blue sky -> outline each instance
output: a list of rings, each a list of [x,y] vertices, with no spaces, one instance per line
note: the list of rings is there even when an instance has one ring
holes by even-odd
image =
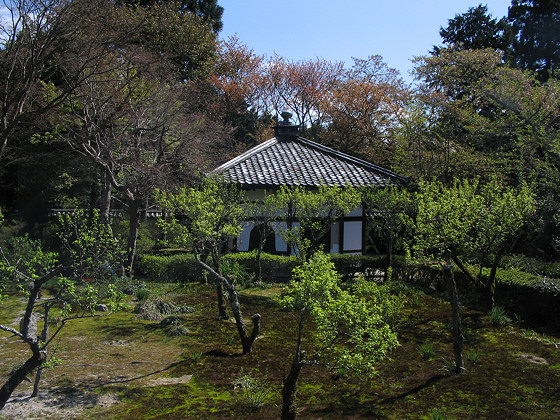
[[[411,60],[414,56],[426,55],[433,45],[442,42],[438,32],[441,26],[446,26],[449,19],[481,3],[487,5],[492,16],[500,18],[506,15],[512,0],[491,0],[486,2],[458,0],[348,0],[344,1],[296,0],[271,1],[261,0],[218,0],[219,4],[224,7],[222,40],[235,34],[258,54],[270,56],[275,53],[292,60],[310,59],[318,57],[334,61],[351,62],[352,57],[365,58],[371,55],[381,55],[389,66],[398,69],[407,82],[413,79],[408,73],[412,67]]]

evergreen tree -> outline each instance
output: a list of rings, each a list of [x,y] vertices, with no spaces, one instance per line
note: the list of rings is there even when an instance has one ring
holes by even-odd
[[[546,81],[551,75],[552,71],[557,70],[560,65],[560,0],[513,0],[508,13],[508,18],[514,31],[513,48],[513,64],[523,69],[529,69],[537,72],[541,80]]]
[[[211,25],[213,32],[217,33],[222,30],[223,25],[222,21],[223,7],[219,6],[216,0],[181,0],[177,2],[181,11],[190,13],[200,17]],[[157,4],[172,3],[174,1],[164,0],[126,0],[118,3],[123,4],[135,6],[136,5],[143,7],[150,7]]]
[[[440,34],[446,47],[454,49],[479,49],[490,48],[506,52],[510,49],[511,41],[511,27],[506,18],[498,19],[491,16],[488,12],[488,6],[480,4],[476,7],[472,7],[465,13],[456,15],[453,19],[449,19],[447,28],[440,27]],[[442,47],[435,46],[433,51],[438,55]]]

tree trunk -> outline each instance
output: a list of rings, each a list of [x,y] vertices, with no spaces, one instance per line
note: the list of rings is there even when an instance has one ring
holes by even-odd
[[[103,171],[102,183],[100,201],[100,214],[102,218],[106,225],[110,227],[110,211],[111,201],[112,187],[107,171]]]
[[[40,341],[37,335],[36,327],[33,324],[33,310],[37,301],[41,289],[46,282],[62,273],[65,267],[61,266],[57,266],[53,270],[41,277],[33,281],[31,290],[29,292],[26,309],[20,324],[20,337],[24,342],[28,344],[32,352],[32,356],[21,366],[12,373],[0,390],[0,410],[3,408],[13,392],[22,381],[36,369],[40,367],[46,360],[46,352],[41,349]],[[50,307],[46,303],[45,318],[45,322],[41,336],[42,341],[48,334],[48,310]]]
[[[234,284],[229,281],[225,276],[215,270],[200,259],[199,255],[195,251],[195,258],[199,264],[216,278],[218,283],[217,289],[222,291],[224,286],[230,295],[230,304],[236,322],[236,326],[240,337],[244,354],[248,353],[252,351],[252,346],[257,337],[260,332],[260,323],[261,315],[257,313],[252,316],[253,328],[250,337],[247,333],[243,320],[237,293]],[[214,260],[219,262],[219,257]],[[223,300],[223,292],[221,295]]]
[[[39,388],[42,375],[43,368],[42,363],[37,369],[37,371],[35,377],[33,389],[31,396],[33,398],[37,397],[39,393]]]
[[[490,308],[493,308],[495,304],[495,297],[496,281],[496,277],[497,267],[495,264],[491,269],[490,275],[488,280],[488,284],[487,291]]]
[[[298,380],[303,364],[303,360],[305,353],[301,351],[301,341],[304,322],[304,316],[302,313],[298,325],[298,334],[296,350],[293,357],[289,373],[284,382],[282,392],[282,405],[281,420],[295,420],[297,417],[296,394],[298,386]]]
[[[451,261],[449,261],[444,267],[444,272],[450,295],[450,299],[452,310],[452,327],[453,345],[455,368],[455,375],[464,372],[464,366],[462,354],[463,348],[463,338],[461,328],[460,309],[460,305],[458,297],[458,293],[452,269]]]
[[[135,258],[136,248],[140,218],[140,210],[142,202],[137,199],[129,199],[128,202],[129,228],[128,238],[127,242],[128,248],[128,254],[126,266],[127,275],[132,276],[133,272],[133,266]]]
[[[257,313],[252,316],[253,327],[251,335],[248,336],[243,320],[237,293],[233,284],[232,283],[228,289],[230,296],[230,302],[232,311],[236,322],[236,326],[242,343],[243,355],[252,352],[252,346],[256,338],[260,332],[260,323],[261,315]]]
[[[0,410],[3,408],[13,392],[21,382],[44,362],[44,359],[37,346],[33,351],[33,355],[9,377],[0,390]]]
[[[392,265],[392,259],[393,241],[389,239],[387,249],[386,264],[384,278],[384,282],[388,281],[389,279],[388,277],[389,269]]]
[[[298,379],[303,365],[301,362],[301,355],[298,351],[294,356],[290,370],[288,375],[284,382],[282,393],[282,407],[281,420],[294,420],[297,418],[296,395],[298,384]]]
[[[44,343],[46,343],[49,337],[50,310],[52,305],[54,304],[54,301],[51,302],[46,302],[44,305],[44,321],[43,328],[41,333],[40,340]],[[30,397],[37,397],[39,392],[40,382],[42,377],[43,367],[43,362],[37,369],[32,393]],[[42,355],[45,362],[47,359],[47,348],[42,348]]]
[[[256,283],[260,283],[262,279],[261,280],[262,275],[261,262],[261,256],[262,250],[264,245],[260,244],[259,248],[258,248],[256,257],[255,262],[256,266],[255,271],[255,279]]]
[[[451,250],[451,258],[453,261],[457,266],[467,277],[473,284],[474,285],[479,287],[481,286],[480,279],[476,279],[471,273],[464,265],[454,250]],[[450,265],[450,263],[447,264]]]
[[[217,294],[218,315],[218,319],[223,320],[228,319],[225,299],[224,294],[224,280],[226,280],[222,273],[221,260],[220,256],[217,250],[213,249],[211,253],[213,263],[216,268],[217,276],[221,280],[217,282],[216,288]]]
[[[218,313],[218,319],[223,320],[229,319],[228,318],[225,299],[223,286],[221,282],[219,282],[216,286],[217,299]]]

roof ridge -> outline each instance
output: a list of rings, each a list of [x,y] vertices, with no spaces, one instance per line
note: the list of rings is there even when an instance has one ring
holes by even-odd
[[[261,151],[270,147],[278,142],[278,138],[274,137],[258,145],[251,148],[240,155],[224,163],[210,172],[216,174],[224,171],[228,169],[238,163],[242,162],[246,160],[255,154]]]

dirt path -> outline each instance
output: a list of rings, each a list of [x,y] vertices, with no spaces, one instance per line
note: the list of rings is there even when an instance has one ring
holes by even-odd
[[[118,395],[110,393],[101,395],[94,392],[85,392],[75,388],[67,388],[53,387],[53,388],[41,391],[38,398],[29,398],[29,393],[15,393],[0,413],[5,420],[40,419],[48,418],[55,419],[79,419],[88,416],[88,411],[92,411],[97,408],[106,408],[119,403]],[[153,378],[143,382],[142,386],[171,385],[169,384],[187,383],[191,380],[192,375],[185,375],[177,378],[161,377]]]

